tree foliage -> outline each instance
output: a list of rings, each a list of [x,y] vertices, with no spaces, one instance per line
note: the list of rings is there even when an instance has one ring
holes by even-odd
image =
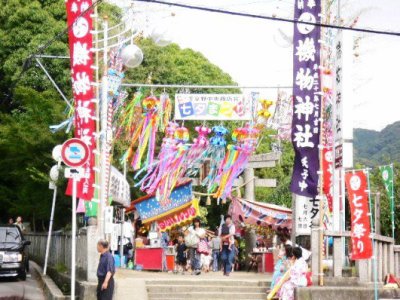
[[[10,216],[22,215],[25,220],[29,221],[38,229],[45,229],[49,218],[52,193],[48,188],[48,173],[54,162],[51,157],[51,152],[54,146],[61,143],[71,136],[62,132],[53,135],[49,130],[49,125],[57,124],[66,119],[65,104],[41,69],[36,66],[33,59],[26,59],[39,48],[55,37],[66,28],[65,1],[53,0],[0,0],[0,133],[0,222],[5,221]],[[183,49],[173,44],[161,49],[149,40],[143,39],[140,43],[145,59],[140,67],[127,72],[126,81],[144,83],[151,73],[153,83],[227,84],[234,84],[230,76],[211,63],[201,54],[189,49]],[[69,99],[71,95],[69,60],[42,60],[46,68]],[[60,182],[56,208],[55,229],[59,228],[70,222],[71,199],[64,196],[65,182]],[[68,54],[67,35],[63,33],[46,48],[45,54],[64,55]],[[99,8],[101,16],[107,14],[110,20],[115,23],[120,18],[121,12],[115,7],[103,3]],[[173,94],[176,90],[168,90]]]

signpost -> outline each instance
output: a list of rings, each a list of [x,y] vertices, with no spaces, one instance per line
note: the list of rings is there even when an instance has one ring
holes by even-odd
[[[71,299],[75,299],[75,280],[76,274],[75,270],[76,258],[76,213],[77,199],[76,201],[77,193],[77,182],[82,178],[86,178],[82,168],[78,168],[83,165],[88,161],[89,157],[89,148],[86,143],[81,140],[82,139],[73,138],[68,140],[62,145],[61,154],[62,161],[71,168],[65,168],[65,178],[71,178],[73,183],[72,192],[72,240],[71,263]]]

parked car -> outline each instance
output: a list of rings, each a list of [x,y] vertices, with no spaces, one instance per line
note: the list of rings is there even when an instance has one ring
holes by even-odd
[[[21,230],[17,225],[0,225],[0,277],[18,277],[22,280],[26,280],[26,274],[29,269],[29,262],[28,251],[27,246],[31,244],[31,242],[26,240],[25,239]]]

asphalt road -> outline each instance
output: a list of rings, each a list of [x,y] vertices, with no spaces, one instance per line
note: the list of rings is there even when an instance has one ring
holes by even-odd
[[[37,281],[35,277],[30,274],[28,274],[26,281],[22,281],[17,279],[7,278],[0,278],[0,299],[21,300],[19,299],[30,300],[45,300],[44,294]]]

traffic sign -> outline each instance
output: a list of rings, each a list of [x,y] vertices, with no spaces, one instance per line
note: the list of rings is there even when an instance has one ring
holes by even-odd
[[[65,168],[65,178],[69,178],[79,180],[82,178],[86,178],[85,177],[84,169],[82,168]]]
[[[76,138],[72,138],[72,139],[67,140],[62,146],[61,156],[64,163],[72,168],[81,166],[86,163],[89,158],[89,148],[85,142],[84,142],[80,139]]]

